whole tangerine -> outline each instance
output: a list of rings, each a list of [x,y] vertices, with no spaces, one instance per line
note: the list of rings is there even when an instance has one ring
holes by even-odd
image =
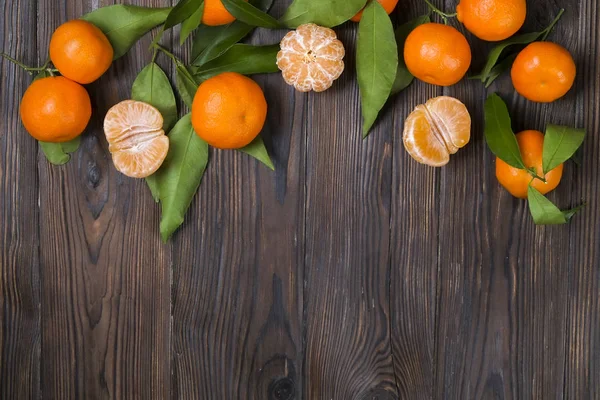
[[[204,0],[204,8],[202,20],[202,24],[209,26],[216,26],[225,25],[233,22],[237,19],[226,9],[221,0]],[[249,0],[243,0],[247,2]]]
[[[498,41],[506,39],[512,36],[523,26],[526,16],[526,0],[461,0],[456,8],[457,18],[469,31],[482,40],[491,41]]]
[[[58,27],[53,34],[50,43],[50,57],[55,67],[59,70],[60,74],[78,83],[87,84],[95,81],[106,72],[112,63],[114,54],[113,47],[104,33],[94,25],[86,21],[80,20],[71,20]]]
[[[543,133],[535,130],[527,130],[517,134],[516,138],[519,145],[521,155],[526,167],[535,169],[536,176],[544,177],[546,183],[538,179],[534,179],[528,171],[511,166],[499,158],[496,159],[496,176],[501,185],[515,197],[523,199],[527,199],[528,188],[530,184],[542,194],[546,194],[556,188],[559,184],[562,178],[564,164],[561,164],[543,176],[542,158],[543,150],[544,137]]]
[[[258,135],[265,124],[267,113],[267,103],[263,92],[259,85],[251,79],[238,73],[230,72],[225,72],[209,79],[202,83],[197,91],[192,104],[192,124],[196,133],[211,146],[221,149],[236,149],[244,147],[252,142]]]
[[[377,0],[383,7],[389,16],[389,14],[391,14],[396,7],[399,1],[400,0]],[[361,20],[364,8],[363,9],[356,14],[356,15],[351,18],[351,21],[355,22],[359,22]]]
[[[513,84],[518,93],[531,101],[545,103],[552,102],[563,96],[570,90],[574,83],[576,75],[576,66],[572,56],[566,49],[557,44],[549,42],[533,42],[519,53],[513,64],[511,71],[511,76]]]
[[[35,139],[45,142],[65,142],[74,139],[84,131],[89,122],[92,112],[89,94],[83,86],[64,77],[48,77],[34,81],[24,94],[20,106],[21,119],[26,129]]]
[[[449,86],[457,83],[464,77],[471,64],[471,49],[464,35],[454,28],[443,24],[433,23],[429,23],[418,26],[410,33],[406,40],[404,50],[404,57],[408,70],[417,78],[428,83],[441,86]]]

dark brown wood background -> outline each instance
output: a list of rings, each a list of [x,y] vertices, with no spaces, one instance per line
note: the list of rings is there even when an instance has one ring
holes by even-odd
[[[0,399],[355,399],[575,399],[600,399],[600,9],[596,0],[531,0],[525,31],[541,30],[563,6],[567,11],[551,38],[573,51],[579,67],[576,86],[564,99],[549,105],[536,105],[516,95],[507,75],[487,90],[478,82],[468,80],[446,90],[417,82],[390,102],[368,140],[361,140],[359,96],[354,66],[356,26],[350,23],[336,29],[348,50],[346,71],[333,89],[321,94],[301,94],[286,85],[279,74],[255,77],[265,90],[270,109],[264,136],[278,170],[272,172],[241,153],[213,151],[207,172],[182,228],[168,245],[161,244],[158,231],[160,213],[143,181],[125,178],[113,169],[102,131],[102,117],[111,105],[128,97],[135,74],[150,60],[148,35],[90,89],[95,112],[81,147],[67,167],[50,166],[20,123],[17,104],[32,78],[8,62],[0,62]],[[564,208],[586,202],[588,207],[567,227],[535,227],[524,202],[512,198],[496,183],[494,161],[483,140],[483,102],[490,91],[499,91],[509,104],[515,129],[543,129],[548,122],[588,128],[580,167],[569,162],[562,184],[551,198]],[[474,119],[472,143],[453,157],[448,167],[433,169],[416,164],[404,151],[401,138],[404,118],[418,104],[443,93],[465,101]],[[0,0],[0,47],[32,66],[45,61],[50,33],[62,22],[114,2],[110,0]],[[423,0],[401,1],[394,18],[400,23],[426,12]],[[490,46],[468,35],[474,54],[473,70],[481,68]],[[253,43],[277,43],[285,31],[256,31]],[[131,0],[141,6],[169,6],[176,0]],[[275,0],[273,15],[280,16],[291,0]],[[456,0],[438,1],[437,5],[453,10]],[[164,37],[167,45],[178,44],[177,33]],[[162,58],[163,67],[172,75],[174,69]],[[172,46],[184,60],[188,51]]]

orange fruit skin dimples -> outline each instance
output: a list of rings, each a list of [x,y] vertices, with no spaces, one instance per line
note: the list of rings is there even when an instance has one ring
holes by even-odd
[[[23,124],[28,132],[36,139],[45,142],[65,142],[74,139],[84,131],[90,120],[92,112],[90,97],[85,88],[79,84],[64,77],[49,77],[37,80],[32,83],[23,96],[20,107],[20,113]]]
[[[450,154],[454,154],[470,141],[471,119],[465,105],[453,97],[441,96],[429,100],[423,105],[419,105],[409,116],[405,122],[403,137],[404,146],[407,151],[417,162],[434,167],[446,166],[450,159]]]
[[[512,36],[521,28],[525,21],[527,8],[525,0],[461,0],[456,8],[457,18],[469,31],[482,40],[491,41],[500,41],[508,38]]]
[[[194,129],[198,136],[212,146],[221,149],[236,149],[244,147],[252,142],[258,135],[265,124],[267,113],[267,103],[263,92],[259,85],[251,79],[238,73],[227,72],[208,79],[199,86],[193,101],[191,118]]]
[[[101,30],[89,22],[81,20],[71,20],[58,27],[53,34],[50,43],[50,57],[54,65],[63,76],[81,84],[87,84],[95,81],[106,72],[112,63],[114,51],[108,39]]]
[[[455,84],[463,78],[469,69],[472,57],[470,46],[463,34],[451,26],[435,23],[429,23],[418,26],[410,33],[406,40],[404,50],[404,58],[408,69],[415,77],[424,82],[440,86],[450,86]]]

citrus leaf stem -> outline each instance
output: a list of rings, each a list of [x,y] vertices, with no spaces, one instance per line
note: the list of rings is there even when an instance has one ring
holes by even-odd
[[[0,56],[20,67],[31,75],[35,72],[48,71],[52,75],[53,72],[58,72],[58,70],[53,68],[48,68],[49,60],[41,67],[30,67],[2,52],[0,52]]]
[[[443,21],[447,26],[448,22],[448,18],[453,18],[457,16],[457,13],[450,14],[446,13],[445,13],[438,8],[429,0],[424,0],[432,12],[433,12],[437,14],[442,18]]]

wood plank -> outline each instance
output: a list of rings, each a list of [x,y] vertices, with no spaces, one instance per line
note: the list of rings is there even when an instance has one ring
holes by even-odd
[[[26,72],[7,61],[0,60],[0,108],[2,117],[0,121],[0,359],[0,399],[24,399],[38,397],[40,388],[40,278],[38,244],[39,240],[38,185],[38,176],[36,168],[37,148],[35,141],[27,133],[21,123],[18,105],[22,96],[32,79]],[[35,65],[38,61],[35,34],[36,18],[35,4],[28,0],[0,1],[0,46],[2,50],[27,64]]]
[[[39,157],[40,193],[41,266],[43,273],[42,296],[42,392],[48,398],[125,398],[164,399],[170,397],[170,247],[162,245],[158,234],[159,212],[142,180],[129,179],[116,172],[109,155],[102,128],[103,117],[110,106],[130,96],[130,88],[136,74],[152,58],[148,48],[151,38],[147,37],[132,52],[116,62],[99,81],[89,86],[94,112],[80,149],[66,167],[50,166],[43,157]],[[41,54],[46,53],[50,34],[60,23],[80,16],[94,7],[110,5],[112,1],[56,1],[43,0],[38,2],[39,27],[38,43]],[[167,6],[171,1],[159,0],[154,1],[136,0],[135,5]]]
[[[392,109],[388,107],[368,139],[362,141],[359,92],[355,76],[355,44],[357,25],[349,22],[336,30],[346,49],[346,70],[330,91],[308,94],[309,105],[303,134],[306,138],[307,154],[306,169],[307,189],[306,206],[305,313],[306,327],[305,397],[309,399],[398,399],[393,371],[389,331],[389,282],[390,210],[392,179]]]
[[[573,8],[573,12],[581,15],[578,31],[573,33],[572,47],[578,63],[577,98],[576,108],[572,111],[576,114],[576,124],[587,129],[588,136],[583,146],[583,154],[581,166],[574,171],[572,187],[572,204],[587,203],[586,209],[573,220],[572,227],[570,278],[568,288],[567,335],[565,377],[565,399],[600,399],[600,228],[600,193],[598,181],[600,149],[600,112],[598,106],[600,102],[600,69],[597,64],[600,54],[600,15],[597,1],[591,0],[578,2],[571,1],[578,4],[578,9]]]
[[[397,95],[393,101],[393,163],[391,227],[391,336],[395,375],[400,399],[429,399],[433,397],[435,372],[435,331],[436,285],[438,269],[439,189],[440,170],[424,166],[413,160],[404,148],[402,137],[405,119],[416,106],[442,93],[441,88],[415,80],[409,88]],[[427,13],[426,4],[420,0],[397,4],[398,25]]]
[[[473,142],[458,154],[447,168],[442,170],[440,196],[440,256],[437,344],[437,396],[452,398],[562,398],[564,381],[566,290],[569,260],[569,227],[534,227],[526,202],[513,198],[497,183],[493,156],[486,147],[483,137],[483,104],[488,94],[497,91],[508,103],[516,133],[529,128],[544,131],[547,123],[574,124],[575,91],[562,100],[548,105],[534,104],[517,95],[507,74],[485,92],[480,82],[466,82],[443,91],[464,101],[474,117]],[[553,19],[560,9],[551,1],[529,4],[528,18],[523,31],[539,31]],[[568,10],[552,38],[568,47],[575,41],[571,27],[577,25],[578,8],[574,5]],[[568,207],[570,195],[569,184],[563,184],[550,198],[560,204]],[[489,48],[469,34],[474,54],[483,54]],[[564,178],[565,183],[571,181],[572,170],[569,166]],[[484,61],[475,58],[475,70],[480,69]]]
[[[251,158],[237,152],[211,150],[211,162],[183,227],[174,239],[173,399],[302,399],[303,344],[302,339],[303,280],[302,269],[304,246],[304,133],[302,129],[306,114],[305,98],[283,82],[279,73],[255,78],[264,90],[269,106],[268,120],[263,134],[276,166],[276,171],[272,172]],[[278,43],[286,31],[261,31],[253,36],[253,43]],[[280,16],[290,1],[276,1],[273,13]]]

